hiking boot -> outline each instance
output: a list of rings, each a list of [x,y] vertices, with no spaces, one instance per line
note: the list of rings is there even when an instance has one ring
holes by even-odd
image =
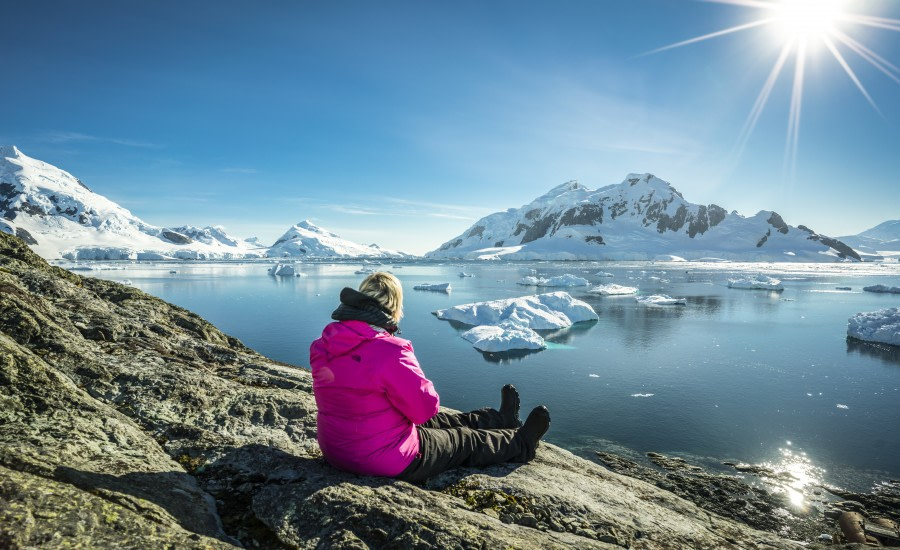
[[[501,388],[501,403],[499,411],[503,419],[503,428],[519,428],[522,424],[519,418],[520,401],[518,392],[513,385],[507,384]]]
[[[523,425],[517,432],[517,436],[521,438],[524,448],[518,459],[522,462],[528,462],[534,459],[540,440],[548,430],[550,425],[550,416],[549,411],[545,406],[541,405],[533,409],[525,421]]]

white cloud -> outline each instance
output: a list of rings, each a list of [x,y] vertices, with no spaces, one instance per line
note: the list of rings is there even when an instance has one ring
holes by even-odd
[[[112,137],[105,137],[97,136],[76,132],[54,130],[41,133],[39,137],[40,140],[52,143],[94,142],[110,143],[129,147],[146,148],[162,148],[162,146],[154,143],[124,138]]]

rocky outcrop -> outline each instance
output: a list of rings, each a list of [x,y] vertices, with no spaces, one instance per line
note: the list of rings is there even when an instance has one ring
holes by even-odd
[[[20,240],[0,232],[0,547],[64,546],[142,548],[226,548],[237,547],[290,548],[612,548],[795,548],[795,543],[714,514],[649,483],[627,478],[551,445],[542,445],[533,463],[449,471],[423,485],[339,473],[325,463],[316,444],[315,408],[309,371],[264,358],[195,315],[128,286],[78,276],[45,263]]]

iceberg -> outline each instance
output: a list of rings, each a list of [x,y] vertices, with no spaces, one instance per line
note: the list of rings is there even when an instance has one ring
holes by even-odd
[[[565,328],[579,322],[600,319],[590,304],[573,298],[566,292],[560,291],[551,293],[506,299],[465,304],[433,312],[439,319],[454,321],[473,326],[488,325],[498,325],[508,320],[519,326],[537,330],[549,330]]]
[[[657,305],[661,306],[670,305],[686,305],[686,300],[683,298],[675,298],[665,295],[651,295],[649,296],[636,296],[635,299],[638,303],[645,305]]]
[[[304,277],[307,275],[305,273],[301,273],[296,271],[294,265],[290,264],[282,264],[280,263],[268,269],[268,274],[273,276],[300,277]]]
[[[438,284],[427,283],[419,284],[414,286],[413,289],[418,290],[445,292],[449,293],[452,289],[451,287],[451,283],[447,282],[448,283],[436,283]]]
[[[864,312],[856,314],[848,319],[847,336],[855,339],[870,342],[881,343],[900,347],[900,308],[888,308],[872,312]]]
[[[596,272],[595,276],[599,277],[608,278],[613,278],[614,274],[606,272]]]
[[[605,284],[603,285],[599,285],[588,290],[588,293],[606,295],[629,295],[637,293],[638,288],[614,284]]]
[[[531,276],[527,276],[521,279],[517,284],[529,286],[560,287],[590,286],[589,280],[569,274],[566,274],[556,277],[546,278]]]
[[[889,287],[885,285],[879,284],[877,285],[867,286],[863,288],[864,291],[876,293],[885,293],[900,294],[900,287]]]
[[[459,277],[462,278],[474,277],[474,274],[468,273],[467,273],[463,271],[458,274]]]
[[[496,325],[487,325],[477,326],[460,335],[465,339],[472,343],[473,347],[483,352],[500,352],[523,349],[537,350],[547,348],[544,339],[532,329],[520,326],[511,321],[506,321]]]
[[[785,290],[780,280],[761,274],[751,278],[733,279],[728,279],[728,287],[738,289],[748,289],[771,290],[778,291]]]

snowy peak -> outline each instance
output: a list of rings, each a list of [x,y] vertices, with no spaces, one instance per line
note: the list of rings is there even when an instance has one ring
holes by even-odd
[[[900,220],[889,220],[856,235],[840,237],[839,239],[860,252],[869,256],[873,259],[883,258],[888,256],[900,258]]]
[[[0,148],[0,158],[17,158],[22,155],[21,151],[14,145],[2,145]]]
[[[316,225],[308,220],[303,220],[295,225],[296,228],[314,233],[317,233],[334,237],[338,236]]]
[[[619,186],[626,186],[633,187],[644,195],[650,193],[660,193],[673,194],[683,199],[683,195],[668,182],[659,178],[652,174],[648,173],[639,174],[633,173],[628,175]]]
[[[315,225],[307,219],[292,226],[279,238],[268,252],[269,257],[313,257],[318,258],[327,257],[331,258],[340,257],[406,257],[410,255],[381,248],[376,245],[362,245],[342,238],[338,235]]]
[[[50,164],[27,156],[14,146],[1,146],[0,154],[0,230],[21,236],[38,254],[46,258],[99,259],[167,258],[172,257],[202,259],[242,257],[249,255],[260,256],[259,252],[248,252],[250,247],[227,235],[222,228],[184,226],[170,229],[152,226],[109,199],[92,191],[73,175]]]
[[[584,190],[588,189],[575,180],[572,180],[554,187],[537,200],[556,198],[571,191]]]
[[[235,247],[240,245],[239,240],[230,236],[225,232],[225,228],[221,226],[209,226],[201,228],[189,225],[186,225],[165,230],[179,235],[189,240],[189,242],[200,242],[208,245],[219,246],[221,245]]]
[[[881,240],[882,241],[895,241],[900,240],[900,220],[889,220],[859,234],[858,236]]]
[[[0,216],[13,221],[20,215],[40,218],[49,221],[55,218],[65,218],[83,226],[106,229],[115,232],[130,226],[145,227],[144,223],[119,205],[91,191],[79,180],[67,172],[42,161],[26,156],[14,146],[4,146],[0,159]]]
[[[567,182],[520,208],[492,214],[480,220],[467,231],[425,256],[441,258],[463,258],[644,260],[664,256],[697,257],[714,256],[738,260],[831,261],[846,257],[860,259],[854,251],[839,241],[817,234],[806,228],[792,228],[776,212],[764,211],[748,219],[714,204],[702,205],[689,203],[671,184],[649,173],[628,174],[620,184],[607,186],[593,191],[575,182]]]

